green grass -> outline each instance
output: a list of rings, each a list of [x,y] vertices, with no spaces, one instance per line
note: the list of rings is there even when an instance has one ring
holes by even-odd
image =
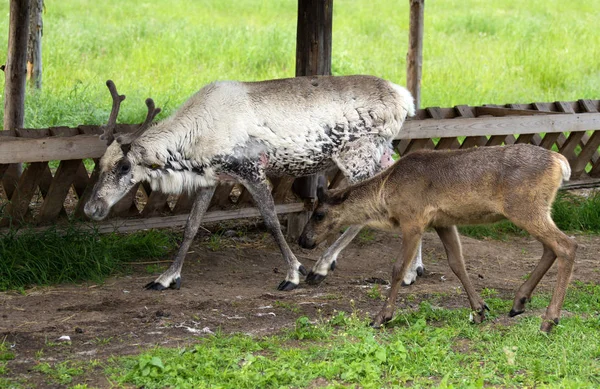
[[[78,229],[73,225],[65,230],[49,229],[43,232],[24,231],[19,235],[13,230],[0,236],[0,290],[21,289],[33,285],[42,285],[89,280],[99,282],[109,275],[127,268],[126,262],[133,262],[140,259],[162,258],[176,245],[173,235],[167,232],[153,231],[142,232],[125,235],[111,234],[101,235],[94,231]]]
[[[511,387],[570,388],[592,388],[600,385],[600,285],[577,284],[569,290],[564,308],[573,313],[563,318],[560,325],[548,336],[538,332],[540,317],[518,317],[510,320],[509,324],[493,323],[494,318],[506,315],[512,302],[494,297],[486,298],[491,310],[491,320],[481,325],[468,324],[468,309],[445,309],[422,302],[417,311],[403,311],[396,316],[387,330],[378,331],[369,328],[367,319],[355,314],[338,313],[328,320],[321,319],[313,323],[306,317],[299,318],[294,327],[282,335],[258,338],[242,335],[218,335],[199,339],[195,346],[177,349],[158,348],[137,356],[118,359],[109,369],[111,379],[124,385],[149,388],[175,387],[182,388],[266,388],[309,387],[317,381],[323,387],[338,388],[431,387],[456,388]],[[548,304],[548,295],[533,298],[531,307],[540,308]]]
[[[144,99],[151,95],[164,110],[160,117],[165,117],[203,85],[218,79],[258,80],[294,76],[297,1],[238,0],[166,1],[65,1],[46,1],[43,48],[44,70],[42,92],[27,94],[25,126],[36,128],[60,125],[98,124],[106,121],[111,104],[104,82],[111,78],[128,98],[123,105],[120,120],[127,123],[141,121],[145,114]],[[598,98],[600,74],[596,59],[600,57],[600,36],[595,32],[600,15],[600,1],[566,2],[557,0],[524,2],[515,0],[491,3],[483,0],[441,0],[426,3],[422,106],[450,106],[459,104],[508,103]],[[349,0],[334,4],[332,68],[334,74],[374,74],[405,85],[409,1],[373,0]],[[0,13],[8,21],[8,2],[0,2]],[[0,34],[0,47],[7,48],[7,34]],[[5,49],[0,54],[0,64],[5,62]],[[0,99],[4,92],[0,84]]]
[[[600,191],[589,192],[589,197],[584,197],[567,192],[559,192],[553,206],[552,217],[556,224],[561,230],[571,232],[600,233]],[[503,221],[498,223],[486,225],[465,226],[459,227],[460,233],[477,239],[488,238],[500,240],[506,240],[509,236],[520,235],[526,235],[526,233],[509,221]]]

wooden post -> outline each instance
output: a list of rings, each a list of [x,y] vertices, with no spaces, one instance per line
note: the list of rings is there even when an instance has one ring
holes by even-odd
[[[421,101],[421,93],[420,89],[422,74],[422,56],[424,25],[424,4],[425,0],[410,0],[410,19],[409,42],[409,49],[407,55],[407,88],[413,95],[415,102],[415,108],[419,110]]]
[[[7,60],[5,71],[4,112],[4,119],[3,128],[6,130],[14,129],[23,127],[24,121],[24,107],[27,67],[26,68],[27,50],[27,46],[29,31],[29,0],[10,0],[10,15]]]
[[[44,0],[31,0],[29,37],[27,57],[27,77],[30,88],[41,89],[42,83],[42,46],[43,24],[42,16],[44,4]]]
[[[296,76],[331,75],[332,21],[333,0],[298,0],[297,44],[296,49]],[[293,185],[294,192],[308,203],[312,203],[316,197],[317,175],[297,178]],[[310,211],[288,215],[288,239],[294,240],[298,238],[310,216]]]

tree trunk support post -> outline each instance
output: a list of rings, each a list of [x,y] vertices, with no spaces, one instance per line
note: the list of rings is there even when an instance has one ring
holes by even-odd
[[[414,97],[416,109],[420,109],[421,95],[422,61],[423,38],[424,32],[424,10],[425,0],[410,0],[410,16],[409,39],[409,47],[407,55],[407,87]]]
[[[24,123],[24,107],[27,69],[26,63],[27,59],[27,48],[29,33],[29,0],[10,0],[10,15],[7,60],[5,71],[4,112],[4,118],[3,129],[8,130],[22,128]]]
[[[331,64],[333,0],[298,0],[297,42],[296,47],[296,76],[331,75]],[[308,208],[316,197],[317,175],[297,178],[293,185],[294,192],[306,202]],[[298,238],[310,216],[311,212],[309,210],[302,212],[288,215],[288,239],[294,240]]]
[[[42,83],[42,44],[43,26],[42,13],[43,15],[44,0],[31,0],[29,39],[27,57],[27,78],[30,88],[41,89]]]

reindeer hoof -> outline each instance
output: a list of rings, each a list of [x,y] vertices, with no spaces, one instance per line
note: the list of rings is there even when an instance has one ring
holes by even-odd
[[[425,268],[421,266],[418,266],[416,270],[418,277],[423,276]]]
[[[177,277],[169,286],[170,289],[179,290],[181,286],[181,277]]]
[[[147,290],[152,290],[161,291],[167,289],[167,287],[164,286],[160,283],[152,281],[143,287]],[[172,289],[179,290],[181,285],[181,277],[177,277],[168,287],[170,289]]]
[[[161,291],[167,289],[166,287],[165,287],[161,284],[153,281],[145,285],[144,288],[147,290],[152,290]]]
[[[336,261],[333,261],[330,266],[330,271],[334,271],[336,267]]]
[[[317,285],[321,283],[326,277],[326,275],[322,275],[315,273],[311,271],[306,277],[305,282],[312,285]]]
[[[277,288],[278,290],[283,291],[289,291],[295,289],[298,285],[298,284],[285,280],[283,280],[279,285]]]
[[[304,266],[300,264],[299,271],[303,276],[307,276],[308,272]]]

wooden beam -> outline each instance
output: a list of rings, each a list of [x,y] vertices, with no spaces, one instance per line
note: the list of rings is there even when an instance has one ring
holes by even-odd
[[[4,137],[0,138],[0,163],[33,162],[90,158],[100,158],[104,153],[106,149],[106,143],[100,140],[98,136],[94,135],[78,135],[70,137],[48,137],[36,139],[26,138],[12,138]]]
[[[156,217],[141,219],[142,218],[130,219],[115,219],[97,223],[89,222],[80,225],[84,228],[87,227],[91,229],[95,229],[101,233],[106,233],[119,232],[119,233],[151,229],[177,227],[183,226],[187,223],[188,214],[183,215]],[[260,211],[256,208],[244,208],[233,210],[207,212],[203,218],[201,223],[207,223],[235,219],[255,217],[260,217]],[[300,212],[305,209],[304,203],[289,203],[291,204],[275,205],[277,215]],[[39,227],[26,230],[41,231],[51,227]],[[60,226],[53,225],[52,228],[58,227],[60,230]],[[0,229],[0,233],[7,231]]]
[[[421,96],[420,88],[422,75],[422,55],[424,28],[424,4],[425,0],[410,0],[410,14],[409,47],[407,55],[407,87],[414,97],[416,110],[420,108]]]
[[[461,118],[437,120],[432,119],[424,120],[414,120],[405,122],[396,139],[413,139],[464,136],[485,136],[517,134],[546,133],[594,130],[600,129],[600,113],[583,113],[579,114],[565,114],[530,116],[481,117],[475,118]]]
[[[26,64],[27,58],[27,45],[29,33],[29,0],[10,0],[10,8],[8,46],[7,61],[5,69],[4,112],[4,119],[3,128],[6,130],[14,129],[23,127],[24,121],[24,108],[27,68]]]

